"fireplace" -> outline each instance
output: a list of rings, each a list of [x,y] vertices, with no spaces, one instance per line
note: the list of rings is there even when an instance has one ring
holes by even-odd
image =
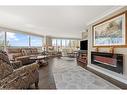
[[[123,74],[123,54],[115,54],[111,53],[99,52],[91,52],[91,63],[95,65],[99,66],[112,71]]]

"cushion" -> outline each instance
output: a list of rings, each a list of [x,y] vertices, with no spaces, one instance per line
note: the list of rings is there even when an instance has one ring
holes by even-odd
[[[28,48],[24,48],[23,50],[22,48],[22,53],[24,56],[31,55],[31,50]]]
[[[6,52],[1,50],[0,51],[0,60],[2,60],[6,62],[8,64],[10,64],[10,61]]]
[[[33,54],[37,54],[38,52],[37,48],[31,48],[31,53]]]
[[[27,55],[31,55],[32,54],[30,49],[26,49],[26,51]]]
[[[14,60],[18,57],[22,56],[22,54],[20,53],[15,53],[13,54],[12,55],[12,59],[14,59]]]
[[[24,56],[28,55],[27,54],[25,49],[22,49],[22,55]]]

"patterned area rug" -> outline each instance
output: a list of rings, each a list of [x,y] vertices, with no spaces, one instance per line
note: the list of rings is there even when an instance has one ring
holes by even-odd
[[[59,89],[119,89],[119,88],[107,81],[92,73],[79,66],[77,66],[76,61],[73,57],[73,61],[72,58],[71,59],[72,61],[68,61],[67,62],[68,58],[64,58],[60,59],[54,59],[53,73],[56,85],[56,88]]]

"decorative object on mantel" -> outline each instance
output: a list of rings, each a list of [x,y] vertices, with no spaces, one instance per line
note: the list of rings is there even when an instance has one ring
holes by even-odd
[[[110,47],[109,49],[109,53],[114,53],[114,47]]]
[[[117,15],[104,21],[97,24],[92,27],[93,29],[93,46],[96,47],[105,47],[114,46],[116,47],[125,46],[127,45],[126,40],[127,33],[125,32],[127,32],[126,29],[126,12],[124,12],[122,13]]]
[[[95,50],[97,52],[99,52],[99,47],[96,47]]]
[[[97,66],[99,66],[108,70],[113,71],[120,74],[123,74],[123,56],[125,55],[121,54],[117,54],[102,52],[91,52],[91,63]]]

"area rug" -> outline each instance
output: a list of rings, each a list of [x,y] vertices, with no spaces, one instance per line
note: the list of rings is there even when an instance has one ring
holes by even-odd
[[[56,84],[56,88],[59,89],[119,89],[119,88],[107,81],[98,76],[79,66],[77,66],[76,61],[77,60],[69,61],[65,60],[68,58],[63,58],[61,59],[56,59],[54,60],[53,71],[54,79]]]

